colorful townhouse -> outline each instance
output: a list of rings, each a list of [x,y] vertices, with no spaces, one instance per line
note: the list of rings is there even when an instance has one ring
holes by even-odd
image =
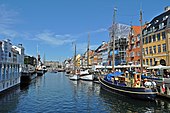
[[[155,17],[149,22],[147,23],[145,28],[144,28],[142,32],[143,36],[143,63],[147,65],[153,66],[154,65],[160,65],[158,64],[165,65],[170,65],[170,45],[169,47],[170,41],[170,7],[166,7],[164,12],[159,15]]]
[[[127,55],[126,58],[127,62],[132,62],[132,64],[136,65],[140,64],[140,35],[141,27],[139,26],[131,26],[131,28],[128,38],[128,47],[126,51]]]

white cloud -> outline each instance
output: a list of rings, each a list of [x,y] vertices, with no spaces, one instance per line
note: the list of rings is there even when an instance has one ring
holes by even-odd
[[[45,43],[55,45],[62,45],[67,43],[71,43],[76,40],[72,38],[69,34],[63,35],[57,35],[54,33],[47,31],[40,33],[35,36],[36,38],[37,39],[44,42]]]
[[[13,10],[8,9],[6,5],[2,4],[0,6],[0,34],[6,37],[11,38],[18,37],[19,35],[19,33],[14,30],[11,29],[14,24],[16,24],[17,20],[16,18],[18,14],[19,13]]]
[[[0,27],[3,28],[10,28],[12,24],[15,24],[17,22],[16,17],[18,14],[19,13],[13,10],[8,9],[6,5],[2,4],[0,6]]]

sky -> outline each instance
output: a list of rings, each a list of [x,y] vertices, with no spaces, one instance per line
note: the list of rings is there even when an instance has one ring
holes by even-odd
[[[49,61],[63,61],[64,59],[72,57],[74,55],[74,51],[73,44],[76,44],[77,48],[77,53],[83,54],[87,50],[88,34],[90,34],[90,49],[95,49],[104,41],[110,40],[108,28],[112,25],[114,7],[117,9],[115,22],[128,25],[140,25],[139,19],[140,9],[142,9],[143,15],[143,23],[151,21],[154,17],[162,13],[165,7],[170,5],[170,0],[0,0],[0,40],[10,39],[13,45],[21,44],[24,46],[26,55],[35,56],[35,58],[37,54],[37,50],[40,55],[42,60],[45,55],[45,59]]]

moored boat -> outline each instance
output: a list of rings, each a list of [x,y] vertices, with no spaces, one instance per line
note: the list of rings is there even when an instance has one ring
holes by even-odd
[[[71,74],[73,75],[69,75],[69,79],[72,80],[79,80],[80,79],[79,75],[75,74]]]
[[[41,68],[37,68],[36,70],[37,76],[42,76],[44,74],[44,70]]]
[[[154,85],[150,86],[148,86],[142,85],[140,81],[139,82],[139,78],[134,77],[135,81],[136,82],[129,82],[129,83],[128,85],[128,81],[123,81],[128,79],[120,74],[122,73],[116,72],[114,72],[114,73],[106,75],[103,79],[103,77],[99,77],[99,81],[101,85],[102,88],[108,91],[113,92],[119,93],[130,97],[139,99],[148,100],[154,100],[157,94],[157,91],[155,86]],[[130,81],[134,81],[132,78]]]
[[[80,74],[78,75],[80,75],[80,79],[83,80],[93,81],[94,79],[94,75],[89,73],[89,71],[87,70],[80,70]]]

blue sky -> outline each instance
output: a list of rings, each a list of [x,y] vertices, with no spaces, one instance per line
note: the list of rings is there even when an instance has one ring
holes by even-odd
[[[90,33],[90,48],[93,49],[97,48],[103,41],[107,41],[111,38],[109,38],[108,28],[112,25],[113,10],[115,6],[117,8],[116,21],[120,23],[130,25],[132,22],[132,25],[139,25],[139,12],[141,7],[143,11],[143,16],[144,22],[149,21],[155,16],[163,12],[165,6],[170,6],[170,0],[0,0],[0,40],[10,38],[13,44],[22,43],[25,48],[25,53],[32,56],[36,56],[37,50],[37,45],[41,57],[46,56],[46,60],[62,60],[73,56],[73,49],[72,42],[75,42],[77,45],[77,53],[84,53],[87,47],[88,33]]]

